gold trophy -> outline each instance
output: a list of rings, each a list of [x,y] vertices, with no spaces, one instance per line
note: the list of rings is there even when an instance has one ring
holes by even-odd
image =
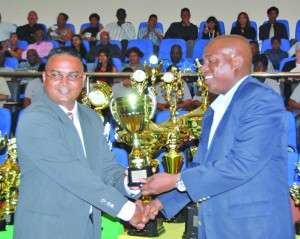
[[[148,159],[145,151],[141,148],[140,135],[139,135],[145,128],[148,123],[154,115],[156,107],[156,102],[154,98],[149,94],[144,94],[143,91],[147,85],[144,83],[146,78],[146,74],[142,71],[137,71],[132,75],[134,80],[133,85],[138,91],[125,97],[120,97],[116,99],[112,98],[110,107],[112,115],[120,126],[128,132],[131,136],[132,151],[129,155],[129,167],[128,172],[129,186],[140,186],[141,184],[140,179],[148,177],[152,175],[152,167]]]

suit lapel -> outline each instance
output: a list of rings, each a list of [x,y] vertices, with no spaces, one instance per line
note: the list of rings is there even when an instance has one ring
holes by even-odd
[[[214,111],[213,110],[210,106],[205,113],[202,126],[202,130],[201,139],[200,143],[202,144],[201,148],[202,152],[201,152],[203,156],[202,159],[204,161],[206,157],[207,151],[208,142],[209,138],[210,131],[213,120]]]

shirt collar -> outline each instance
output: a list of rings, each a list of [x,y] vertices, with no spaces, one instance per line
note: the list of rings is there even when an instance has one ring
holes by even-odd
[[[77,101],[75,101],[75,104],[72,110],[68,110],[68,109],[61,105],[58,106],[67,114],[69,112],[71,112],[73,114],[74,118],[74,119],[78,119],[78,112]]]

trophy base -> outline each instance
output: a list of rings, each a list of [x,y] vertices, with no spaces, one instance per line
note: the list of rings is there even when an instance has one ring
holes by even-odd
[[[187,207],[187,215],[185,225],[185,230],[183,234],[182,239],[197,239],[198,237],[198,206],[197,208],[196,204],[192,204]]]
[[[148,222],[143,230],[138,230],[132,227],[130,227],[128,231],[128,235],[134,236],[145,237],[158,237],[165,232],[165,229],[163,225],[163,219],[161,218],[156,218],[155,220],[151,220]]]
[[[6,220],[4,219],[5,220],[0,220],[0,231],[6,231]]]
[[[144,184],[140,182],[141,177],[142,178],[146,178],[149,177],[153,175],[152,167],[150,166],[146,166],[148,167],[140,168],[128,168],[128,186],[132,187],[133,186],[141,186]]]
[[[12,214],[4,214],[4,218],[6,222],[6,225],[14,225],[14,213],[10,213]]]

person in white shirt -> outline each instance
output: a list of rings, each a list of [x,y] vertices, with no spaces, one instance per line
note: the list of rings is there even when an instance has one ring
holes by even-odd
[[[16,25],[11,23],[6,22],[2,22],[2,17],[0,12],[0,42],[7,40],[10,38],[10,34],[16,32]]]

